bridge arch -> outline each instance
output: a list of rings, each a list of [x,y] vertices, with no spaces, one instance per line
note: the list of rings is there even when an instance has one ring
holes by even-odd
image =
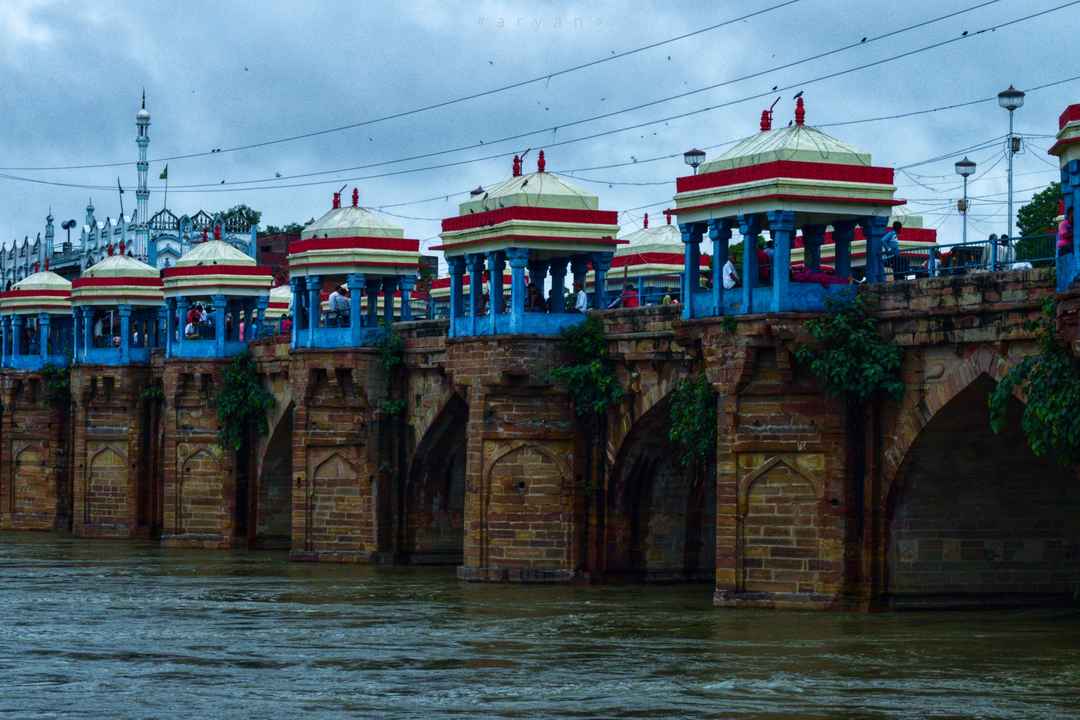
[[[259,443],[255,491],[252,498],[252,510],[249,525],[252,545],[261,548],[288,548],[291,542],[292,526],[292,515],[293,425],[295,406],[290,400],[284,407],[275,406],[276,421],[266,439]]]
[[[460,394],[451,392],[426,428],[413,454],[408,473],[403,506],[402,538],[399,546],[400,561],[420,564],[460,565],[463,561],[464,535],[466,430],[469,413],[468,405]]]
[[[651,581],[704,581],[713,577],[715,569],[716,531],[716,468],[714,457],[702,467],[682,467],[668,439],[671,391],[653,400],[649,407],[628,430],[612,463],[606,491],[601,555],[602,571],[606,576]],[[678,378],[671,378],[667,386],[672,389]]]
[[[1077,470],[1056,465],[1052,459],[1038,458],[1030,450],[1020,427],[1021,401],[1014,396],[1009,407],[1006,427],[997,435],[989,427],[987,397],[1008,368],[1005,358],[988,351],[979,351],[955,367],[928,391],[924,401],[904,418],[893,447],[887,450],[883,492],[885,514],[883,585],[884,600],[895,606],[960,606],[974,602],[1028,603],[1072,596],[1080,587],[1080,497],[1075,493]]]

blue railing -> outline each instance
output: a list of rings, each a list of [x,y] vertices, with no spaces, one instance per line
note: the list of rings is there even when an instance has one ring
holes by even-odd
[[[1049,267],[1055,263],[1056,237],[1048,233],[1018,238],[1008,244],[998,241],[996,251],[996,265],[991,241],[983,240],[951,245],[940,245],[924,248],[905,248],[897,256],[883,258],[887,278],[898,280],[911,278],[944,277],[991,270],[1002,271]]]

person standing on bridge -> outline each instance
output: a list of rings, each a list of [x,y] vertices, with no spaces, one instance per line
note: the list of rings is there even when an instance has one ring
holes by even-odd
[[[900,271],[898,265],[900,261],[900,243],[899,239],[903,224],[899,221],[894,221],[890,230],[885,233],[881,239],[882,246],[881,247],[883,266],[889,269],[893,272],[894,279]]]
[[[575,304],[574,308],[575,312],[585,314],[588,310],[588,297],[581,283],[575,283]]]

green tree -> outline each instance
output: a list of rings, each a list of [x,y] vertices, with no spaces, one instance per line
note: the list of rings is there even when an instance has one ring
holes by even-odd
[[[1008,417],[1007,409],[1015,389],[1019,389],[1025,394],[1027,401],[1022,412],[1021,427],[1034,454],[1041,457],[1051,457],[1061,465],[1068,466],[1080,463],[1080,389],[1080,360],[1073,356],[1067,344],[1058,337],[1056,331],[1056,307],[1051,299],[1044,303],[1042,321],[1032,324],[1036,330],[1040,351],[1036,354],[1025,358],[1009,371],[992,392],[989,399],[990,423],[994,432],[1000,432]]]
[[[670,408],[670,422],[668,438],[680,448],[679,461],[684,467],[698,462],[703,468],[715,452],[715,445],[718,422],[716,400],[717,395],[705,375],[701,374],[690,379],[679,381],[672,394]]]
[[[254,210],[245,204],[238,204],[222,212],[222,216],[227,220],[238,218],[242,220],[245,226],[258,225],[261,219],[261,211]]]
[[[249,433],[253,430],[260,436],[266,435],[269,429],[266,414],[274,405],[274,396],[264,388],[258,376],[255,361],[249,352],[235,357],[225,369],[222,387],[217,399],[217,411],[220,429],[219,438],[221,447],[232,450],[240,450]]]
[[[1017,226],[1021,237],[1055,232],[1056,227],[1053,219],[1058,215],[1058,207],[1062,197],[1061,188],[1059,182],[1052,182],[1048,187],[1033,196],[1031,200],[1017,211]]]
[[[1046,265],[1055,254],[1054,238],[1046,236],[1055,230],[1054,218],[1058,215],[1058,205],[1061,198],[1061,191],[1059,182],[1054,182],[1034,196],[1031,201],[1019,209],[1017,216],[1017,225],[1021,237],[1015,243],[1017,261],[1043,260]]]

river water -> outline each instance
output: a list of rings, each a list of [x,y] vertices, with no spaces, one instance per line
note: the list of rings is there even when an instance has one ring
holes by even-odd
[[[767,718],[1080,717],[1080,612],[1064,610],[963,613],[845,614],[713,609],[708,586],[530,586],[462,584],[450,570],[287,563],[285,554],[164,550],[153,543],[79,540],[55,535],[0,533],[0,716],[124,718],[293,717],[718,717]]]

